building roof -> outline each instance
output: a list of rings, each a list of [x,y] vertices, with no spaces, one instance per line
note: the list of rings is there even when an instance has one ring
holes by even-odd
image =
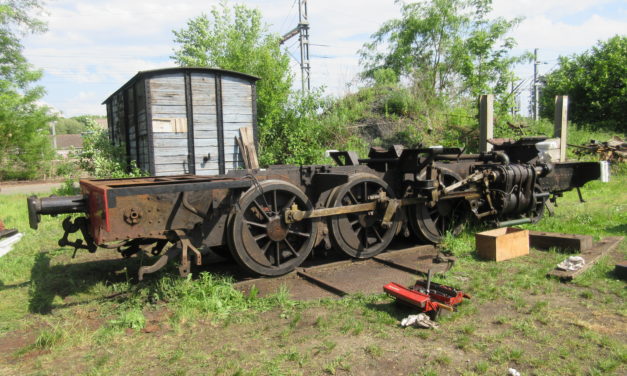
[[[127,82],[101,103],[106,104],[115,94],[129,87],[139,80],[164,74],[193,72],[198,73],[207,73],[220,74],[238,77],[249,81],[254,82],[261,78],[254,76],[239,72],[215,68],[195,67],[174,67],[172,68],[167,68],[143,71],[139,72]]]
[[[107,129],[108,127],[108,125],[107,118],[96,118],[94,120],[98,126],[99,127],[103,129]]]
[[[78,148],[83,148],[83,139],[81,134],[59,134],[55,136],[56,140],[57,150],[61,150],[70,149],[71,147]]]

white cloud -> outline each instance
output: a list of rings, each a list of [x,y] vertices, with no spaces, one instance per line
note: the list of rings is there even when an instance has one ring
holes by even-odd
[[[186,20],[210,11],[212,6],[218,4],[218,0],[189,0],[182,2],[167,0],[102,0],[98,1],[52,0],[47,5],[49,30],[46,34],[27,38],[25,54],[34,65],[44,68],[46,75],[42,83],[49,89],[45,100],[65,112],[67,116],[83,113],[104,113],[100,102],[139,71],[174,65],[169,60],[173,46],[172,30],[184,27]],[[326,86],[330,94],[341,95],[347,91],[347,84],[353,82],[359,71],[357,51],[369,37],[385,21],[399,16],[399,7],[394,0],[315,0],[308,3],[309,8],[312,74],[312,86]],[[580,13],[603,4],[609,4],[611,0],[495,0],[494,15],[509,17],[523,16],[527,17],[512,34],[518,41],[518,51],[539,48],[544,59],[553,59],[559,54],[571,54],[588,48],[599,39],[603,39],[627,29],[626,21],[591,14],[582,18]],[[260,9],[273,32],[283,34],[296,25],[298,10],[293,0],[250,0],[240,2]],[[300,70],[294,62],[295,87],[300,87]],[[520,76],[528,76],[531,66],[519,68]],[[567,23],[568,16],[579,14],[577,23]],[[298,49],[295,45],[290,51],[298,57]],[[76,94],[90,92],[92,96]],[[286,43],[291,45],[296,39]]]
[[[516,17],[532,17],[542,15],[553,18],[557,18],[581,12],[596,6],[611,2],[613,0],[519,0],[515,1],[509,0],[498,0],[493,2],[493,15],[509,18]]]

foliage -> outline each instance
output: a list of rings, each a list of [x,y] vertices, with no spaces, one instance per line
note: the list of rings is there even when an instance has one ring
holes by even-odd
[[[627,36],[617,36],[606,41],[600,42],[590,50],[578,55],[574,55],[570,57],[559,57],[559,68],[543,77],[544,84],[540,96],[541,115],[550,118],[554,117],[554,99],[556,95],[569,95],[569,118],[575,122],[610,126],[625,131],[627,127],[625,120],[625,111],[627,107]]]
[[[73,118],[59,118],[56,123],[55,128],[55,134],[78,134],[84,132],[86,128],[85,124]]]
[[[519,19],[507,20],[502,18],[488,19],[487,15],[491,9],[491,0],[433,0],[426,2],[401,3],[401,18],[388,21],[372,36],[372,41],[365,44],[360,53],[365,70],[363,74],[365,78],[375,78],[381,69],[393,70],[397,81],[404,78],[423,83],[424,88],[429,90],[431,95],[442,95],[450,98],[466,95],[474,96],[489,92],[500,96],[507,92],[509,83],[514,79],[512,69],[513,65],[524,60],[527,56],[507,56],[516,43],[511,37],[506,37],[507,33],[519,23]]]
[[[283,112],[291,92],[292,76],[289,69],[289,57],[286,52],[281,50],[278,36],[270,34],[259,10],[248,8],[242,5],[236,5],[231,9],[223,1],[219,7],[214,7],[208,16],[204,14],[188,21],[185,29],[174,31],[176,47],[173,59],[182,66],[191,66],[214,67],[242,72],[260,77],[257,86],[258,121],[261,131],[270,134],[275,132],[274,128],[284,123]],[[272,141],[263,137],[262,148],[266,146],[265,141]]]
[[[90,118],[85,118],[86,127],[86,131],[83,136],[83,149],[73,154],[78,160],[79,168],[87,172],[91,177],[106,178],[118,178],[142,176],[145,175],[136,165],[132,160],[130,167],[125,158],[125,152],[121,146],[115,146],[111,143],[108,135],[108,131],[101,128]]]
[[[48,123],[54,119],[48,108],[40,106],[36,103],[44,94],[43,88],[32,84],[41,78],[41,72],[32,68],[22,53],[21,37],[28,34],[45,31],[45,24],[32,15],[42,8],[38,0],[9,0],[0,4],[0,179],[13,178],[34,178],[38,172],[52,157],[54,153],[48,137]]]
[[[321,97],[319,92],[314,92],[310,94],[291,96],[283,111],[281,122],[272,127],[262,127],[260,133],[260,142],[263,147],[260,163],[265,164],[310,164],[320,162],[325,150],[328,146],[327,141],[333,138],[323,121],[318,118],[319,114],[324,105],[324,101]]]

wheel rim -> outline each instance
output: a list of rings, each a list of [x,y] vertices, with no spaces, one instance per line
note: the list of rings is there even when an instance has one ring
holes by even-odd
[[[532,223],[537,223],[543,217],[545,208],[546,200],[548,199],[544,198],[536,199],[535,195],[545,193],[537,183],[534,188],[533,206],[531,211],[530,216]]]
[[[298,187],[283,181],[273,180],[260,183],[260,188],[254,187],[242,195],[239,201],[239,209],[232,214],[228,231],[229,235],[229,243],[233,257],[243,268],[255,274],[271,276],[281,275],[291,271],[301,264],[312,250],[317,229],[317,220],[309,219],[289,224],[285,222],[284,215],[286,210],[296,203],[300,209],[312,210],[312,206],[308,198]]]
[[[395,235],[399,222],[398,218],[393,218],[391,226],[387,228],[382,226],[383,212],[376,210],[372,212],[352,213],[328,217],[331,239],[337,249],[342,251],[351,257],[362,258],[372,257],[381,252],[387,247]],[[383,191],[387,193],[388,197],[394,197],[393,192],[382,179],[370,174],[358,174],[351,177],[349,182],[334,189],[329,198],[328,207],[336,207],[371,202],[368,197]]]
[[[408,217],[411,230],[419,240],[432,243],[439,243],[446,232],[450,230],[455,234],[459,233],[463,227],[462,220],[462,211],[460,207],[463,203],[463,199],[455,199],[451,200],[439,200],[434,207],[430,207],[426,204],[419,204],[408,208]],[[441,181],[446,187],[461,180],[461,177],[453,171],[445,170],[441,170]]]

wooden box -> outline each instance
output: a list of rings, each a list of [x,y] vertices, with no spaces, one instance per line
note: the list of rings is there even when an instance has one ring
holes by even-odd
[[[529,254],[529,231],[516,228],[506,227],[508,228],[500,228],[482,232],[476,234],[476,248],[479,257],[483,259],[497,261],[497,262]]]

